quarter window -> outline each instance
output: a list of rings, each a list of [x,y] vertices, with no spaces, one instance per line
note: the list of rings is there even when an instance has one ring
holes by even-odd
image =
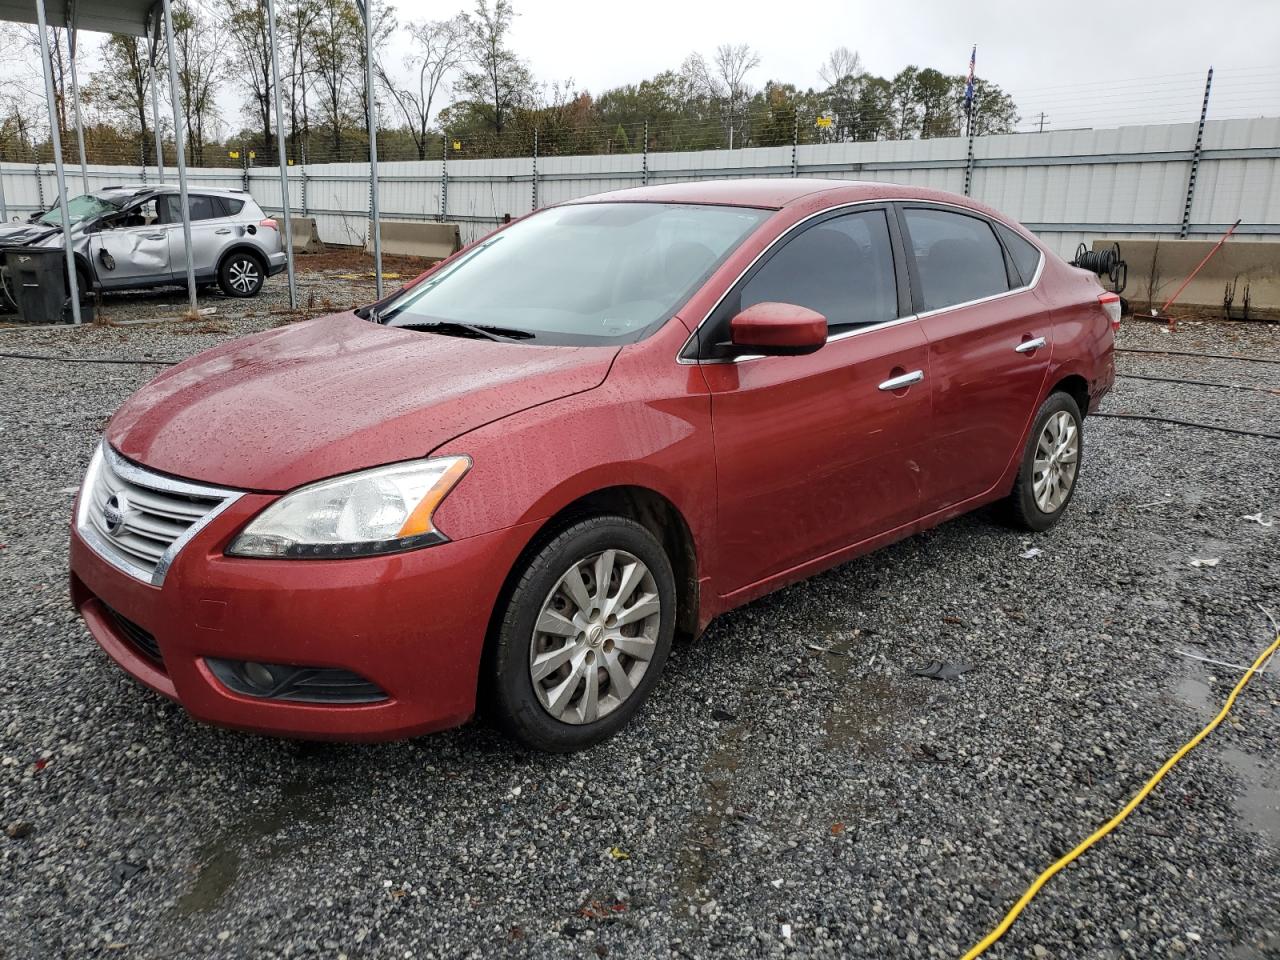
[[[741,289],[737,311],[762,302],[793,303],[816,311],[826,317],[831,330],[890,321],[898,316],[897,292],[891,242],[884,210],[875,210],[847,214],[815,224],[784,244]]]
[[[1023,237],[1005,225],[997,222],[995,226],[1014,264],[1023,285],[1029,285],[1034,277],[1039,265],[1041,254],[1037,248]]]
[[[973,216],[926,208],[908,208],[904,212],[922,297],[921,311],[935,310],[1005,292],[1010,288],[1003,251],[987,221]]]

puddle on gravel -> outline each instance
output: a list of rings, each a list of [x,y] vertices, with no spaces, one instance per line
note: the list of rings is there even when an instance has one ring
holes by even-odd
[[[1243,825],[1250,830],[1268,837],[1272,842],[1280,843],[1280,791],[1275,782],[1276,766],[1264,764],[1261,758],[1234,747],[1224,747],[1215,751],[1214,755],[1230,768],[1242,785],[1242,790],[1233,795],[1232,804]],[[1177,698],[1193,709],[1199,718],[1207,722],[1221,709],[1221,704],[1208,683],[1193,676],[1186,676],[1177,684],[1176,692]]]
[[[305,767],[281,787],[279,797],[233,825],[201,848],[197,856],[198,872],[194,883],[175,905],[174,912],[181,917],[209,912],[217,906],[236,883],[245,860],[259,865],[270,864],[292,854],[308,840],[311,828],[327,822],[337,801],[337,779],[325,777],[309,777]]]

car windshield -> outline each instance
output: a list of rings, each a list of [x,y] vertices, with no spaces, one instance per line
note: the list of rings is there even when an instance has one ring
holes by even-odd
[[[725,206],[626,202],[577,204],[548,209],[482,241],[455,262],[383,307],[379,319],[389,325],[456,329],[459,324],[495,330],[530,342],[554,344],[617,344],[637,341],[672,316],[748,233],[770,215],[768,210]]]
[[[87,194],[78,196],[68,201],[67,206],[69,218],[72,224],[116,210],[119,205],[116,201],[103,197]],[[60,209],[56,206],[40,216],[39,223],[55,226],[62,224]]]

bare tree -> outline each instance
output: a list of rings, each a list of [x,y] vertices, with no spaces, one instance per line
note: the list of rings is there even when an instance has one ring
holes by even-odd
[[[101,115],[136,131],[141,145],[143,162],[147,163],[154,152],[147,115],[149,104],[149,63],[146,39],[124,34],[111,34],[98,50],[102,67],[93,73],[84,89],[85,102],[93,105]]]
[[[491,7],[488,0],[476,0],[474,17],[470,19],[469,56],[475,68],[463,78],[460,87],[466,97],[472,101],[488,125],[498,134],[502,133],[515,110],[529,99],[533,85],[530,70],[507,46],[508,35],[515,16],[510,0],[494,0]]]
[[[47,29],[57,121],[60,133],[69,129],[67,99],[70,87],[70,65],[69,38],[66,28],[51,26]],[[45,92],[39,29],[35,26],[21,27],[9,34],[6,45],[11,51],[4,51],[6,60],[12,58],[24,65],[26,75],[23,79],[33,91],[38,91],[39,99],[44,102]],[[42,108],[41,113],[42,118],[47,108]]]
[[[178,92],[185,123],[189,162],[199,166],[205,162],[205,145],[219,118],[216,96],[224,67],[220,30],[215,19],[208,16],[188,0],[182,0],[173,7],[175,53],[178,67]]]
[[[689,55],[681,69],[691,86],[719,105],[728,136],[728,146],[732,150],[736,134],[746,127],[745,110],[753,91],[746,79],[747,74],[760,65],[760,56],[747,44],[722,44],[717,49],[710,63],[700,54]]]
[[[426,158],[429,126],[435,99],[447,90],[449,77],[465,63],[468,55],[469,25],[467,18],[461,14],[449,20],[410,23],[408,30],[416,46],[407,64],[411,72],[410,82],[402,84],[393,79],[380,60],[375,62],[380,81],[387,89],[404,118],[421,160]]]
[[[318,9],[315,0],[290,0],[283,7],[280,28],[286,47],[286,56],[282,58],[287,65],[287,75],[281,79],[287,88],[282,92],[287,100],[290,123],[289,135],[291,155],[297,158],[299,149],[303,149],[303,158],[310,131],[307,96],[314,81],[308,32]]]
[[[317,0],[316,11],[309,33],[310,55],[314,70],[320,124],[327,130],[335,160],[339,158],[344,129],[353,126],[356,108],[353,102],[355,90],[363,90],[362,79],[356,77],[363,64],[363,24],[355,5],[347,0]]]
[[[271,49],[265,0],[221,0],[221,18],[226,25],[231,41],[230,45],[237,67],[232,73],[246,94],[246,103],[262,133],[264,153],[269,153],[273,145],[271,120],[273,91],[271,72]]]
[[[819,77],[827,89],[835,87],[844,79],[849,77],[858,78],[865,74],[859,53],[844,46],[840,46],[831,51],[827,58],[819,69]]]

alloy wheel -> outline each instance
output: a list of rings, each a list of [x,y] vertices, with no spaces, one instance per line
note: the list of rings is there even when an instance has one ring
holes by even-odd
[[[605,550],[574,563],[559,579],[542,604],[531,640],[529,667],[533,687],[544,710],[557,720],[572,724],[590,724],[614,711],[633,694],[644,676],[657,649],[662,611],[658,588],[652,572],[637,556],[623,550]]]
[[[1070,413],[1061,410],[1051,415],[1045,424],[1038,439],[1033,466],[1033,491],[1038,508],[1045,514],[1055,513],[1064,505],[1071,491],[1076,474],[1079,456],[1079,432],[1075,420]]]
[[[258,265],[252,259],[244,258],[233,261],[230,265],[228,271],[228,281],[238,291],[242,293],[249,293],[256,289],[261,280]]]

